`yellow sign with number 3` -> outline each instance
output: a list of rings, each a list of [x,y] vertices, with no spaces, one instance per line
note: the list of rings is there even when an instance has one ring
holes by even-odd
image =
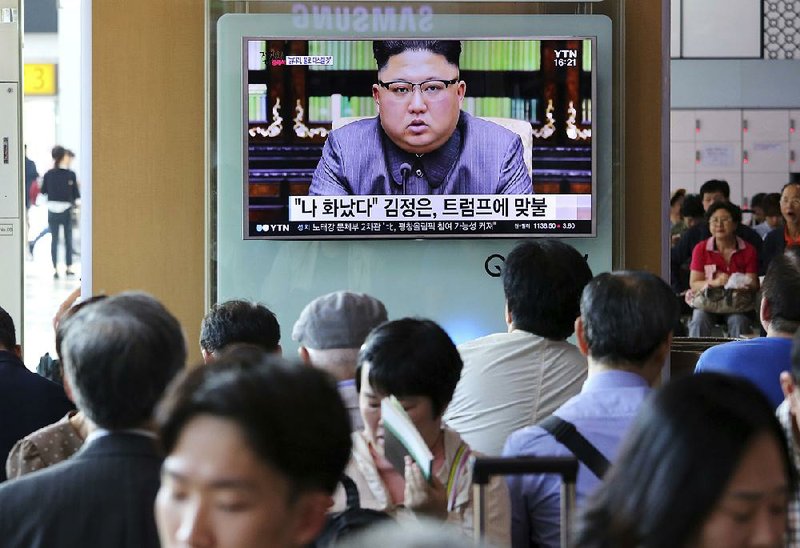
[[[24,64],[24,95],[55,95],[57,90],[56,71],[56,64]]]

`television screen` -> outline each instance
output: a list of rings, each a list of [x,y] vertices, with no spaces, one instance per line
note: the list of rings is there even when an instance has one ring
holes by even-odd
[[[595,93],[596,39],[592,35],[482,40],[323,40],[248,38],[243,39],[244,81],[243,115],[245,120],[244,235],[247,239],[446,238],[466,237],[595,236],[596,191],[593,102]]]

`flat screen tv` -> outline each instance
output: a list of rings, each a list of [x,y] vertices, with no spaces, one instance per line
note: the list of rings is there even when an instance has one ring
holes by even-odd
[[[537,36],[484,40],[310,40],[250,36],[243,38],[243,109],[245,146],[243,204],[244,238],[251,239],[456,238],[497,237],[584,237],[596,235],[597,192],[594,100],[596,93],[596,36]]]

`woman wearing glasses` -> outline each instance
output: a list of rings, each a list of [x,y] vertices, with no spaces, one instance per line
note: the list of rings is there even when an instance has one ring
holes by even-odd
[[[706,211],[711,237],[697,244],[693,250],[690,268],[690,282],[691,294],[699,294],[708,288],[725,287],[735,273],[744,275],[745,284],[736,288],[757,290],[759,285],[758,276],[758,257],[756,249],[750,244],[736,236],[736,229],[741,220],[741,210],[736,206],[727,202],[719,201],[712,204]],[[708,337],[715,323],[720,320],[727,324],[728,336],[735,338],[752,331],[752,320],[746,313],[716,314],[695,308],[689,324],[689,335],[693,337]]]
[[[785,222],[784,226],[776,228],[766,235],[761,260],[761,272],[765,272],[773,257],[783,253],[786,248],[800,245],[800,182],[792,182],[784,185],[781,193],[780,204],[781,214]]]

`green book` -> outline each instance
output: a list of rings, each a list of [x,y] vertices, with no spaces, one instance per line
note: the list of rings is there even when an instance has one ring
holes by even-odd
[[[395,468],[399,472],[403,474],[405,470],[405,456],[410,455],[417,464],[426,480],[430,480],[432,473],[433,455],[431,451],[398,400],[393,396],[381,400],[381,417],[384,427],[384,453],[386,458]]]

